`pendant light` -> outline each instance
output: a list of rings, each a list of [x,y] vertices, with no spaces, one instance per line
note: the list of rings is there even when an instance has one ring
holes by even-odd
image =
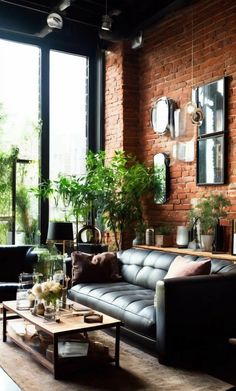
[[[198,108],[196,102],[192,100],[187,103],[186,107],[187,113],[191,116],[191,120],[194,125],[200,126],[202,125],[203,117],[203,112],[201,108]],[[194,19],[193,10],[194,5],[192,3],[192,10],[191,37],[192,42],[191,47],[191,89],[193,92],[193,82],[194,78],[193,74],[194,70],[194,51],[193,32],[193,23]]]
[[[102,30],[111,31],[112,27],[112,18],[108,15],[107,8],[107,0],[106,1],[106,8],[105,13],[106,11],[105,15],[102,16],[102,23],[101,28]]]

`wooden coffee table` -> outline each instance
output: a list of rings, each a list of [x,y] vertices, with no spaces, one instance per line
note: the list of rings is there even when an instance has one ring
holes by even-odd
[[[73,315],[61,316],[59,323],[45,321],[44,318],[33,315],[30,310],[16,310],[16,301],[6,301],[2,303],[3,305],[3,342],[7,341],[8,334],[12,340],[23,349],[27,351],[40,363],[53,373],[55,379],[62,377],[69,371],[86,367],[86,365],[90,367],[93,362],[90,356],[63,358],[58,355],[58,340],[61,337],[70,337],[77,333],[88,333],[97,330],[102,330],[110,328],[115,328],[115,337],[114,356],[107,356],[107,360],[97,359],[95,364],[111,362],[115,363],[116,367],[119,367],[120,335],[120,327],[123,323],[116,319],[96,311],[96,313],[100,314],[104,317],[102,323],[85,323],[83,315]],[[8,311],[14,314],[19,318],[21,318],[30,324],[35,326],[40,330],[44,332],[52,338],[53,342],[53,358],[52,362],[44,355],[25,342],[24,340],[17,338],[8,333],[8,323],[10,326],[11,318],[7,318]]]

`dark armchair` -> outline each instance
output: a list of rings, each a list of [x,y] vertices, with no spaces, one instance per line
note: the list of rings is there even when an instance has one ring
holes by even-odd
[[[33,273],[34,266],[37,261],[37,254],[32,253],[33,247],[29,245],[8,245],[4,246],[0,246],[0,302],[8,300],[14,300],[16,297],[16,291],[19,286],[19,275],[24,272],[25,273]],[[27,282],[23,282],[24,286],[28,287]]]

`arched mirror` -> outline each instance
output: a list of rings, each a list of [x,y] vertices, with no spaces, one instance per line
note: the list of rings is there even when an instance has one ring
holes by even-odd
[[[169,159],[167,155],[163,153],[159,153],[154,156],[154,175],[155,181],[154,198],[154,202],[157,204],[162,204],[166,202],[168,197],[169,189]]]
[[[152,125],[155,132],[161,135],[168,131],[170,131],[171,136],[173,137],[174,133],[174,113],[176,106],[176,102],[172,99],[165,97],[160,97],[155,103],[152,109],[151,116]]]
[[[166,132],[168,130],[169,120],[169,105],[168,100],[166,97],[162,97],[156,101],[153,107],[151,116],[153,128],[158,134],[162,134]]]

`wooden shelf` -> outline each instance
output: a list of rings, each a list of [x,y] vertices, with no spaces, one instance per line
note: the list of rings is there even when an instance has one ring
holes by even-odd
[[[190,255],[197,256],[219,259],[230,261],[236,263],[236,256],[232,255],[228,253],[216,253],[206,252],[198,250],[192,250],[187,248],[167,247],[150,246],[144,245],[136,245],[134,247],[136,248],[140,248],[152,250],[156,250],[160,251],[173,253]]]

